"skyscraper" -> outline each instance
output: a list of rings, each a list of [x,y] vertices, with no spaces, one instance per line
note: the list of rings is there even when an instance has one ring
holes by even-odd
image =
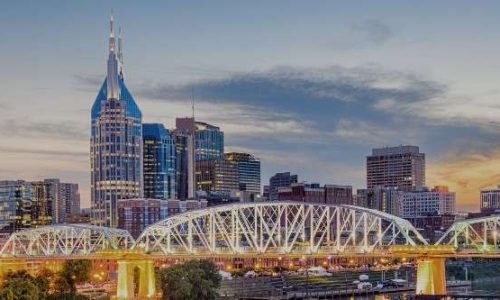
[[[395,147],[390,147],[375,149],[372,150],[372,155],[367,156],[367,189],[377,186],[386,187],[397,187],[402,190],[411,190],[420,189],[425,186],[425,154],[419,152],[419,146],[399,146]]]
[[[195,173],[194,144],[194,133],[195,127],[194,122],[194,118],[176,118],[176,129],[173,131],[173,135],[176,147],[176,167],[177,177],[176,175],[177,183],[177,197],[182,200],[185,200],[190,198],[194,198],[195,192],[195,178],[194,171]]]
[[[38,181],[36,182],[31,182],[32,195],[31,202],[31,226],[35,227],[48,225],[52,223],[52,216],[53,212],[52,208],[52,199],[49,195],[49,186],[46,182]]]
[[[161,199],[173,199],[177,198],[176,181],[176,150],[174,141],[169,131],[161,124],[143,124],[143,150],[144,198]]]
[[[195,189],[197,185],[195,173],[197,162],[224,158],[224,135],[219,127],[202,122],[195,121],[194,117],[176,118],[176,128],[173,133],[176,144],[177,162],[177,191],[179,199],[186,199],[195,197]]]
[[[224,134],[219,127],[204,122],[200,122],[196,121],[195,124],[195,160],[199,161],[215,159],[224,158]]]
[[[255,194],[261,194],[261,165],[260,161],[252,155],[247,153],[235,152],[225,153],[225,160],[232,161],[236,162],[238,170],[239,191],[246,191]]]
[[[64,222],[66,217],[70,215],[74,216],[80,214],[80,197],[79,188],[78,184],[74,183],[60,183],[60,191],[59,196],[61,200],[64,204],[65,209],[64,212]]]
[[[135,198],[143,196],[142,147],[142,114],[134,99],[124,83],[122,45],[120,36],[116,42],[113,24],[113,18],[111,18],[110,26],[109,49],[107,68],[107,76],[92,107],[91,120],[90,154],[91,158],[91,195],[92,223],[96,225],[117,227],[117,199]]]

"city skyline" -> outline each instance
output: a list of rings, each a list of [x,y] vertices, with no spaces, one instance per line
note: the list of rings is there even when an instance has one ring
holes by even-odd
[[[479,41],[476,48],[454,41],[455,35],[448,36],[448,45],[439,44],[438,37],[451,29],[437,24],[434,13],[428,16],[430,23],[437,26],[437,33],[421,31],[397,18],[384,16],[380,11],[356,15],[346,5],[321,3],[313,11],[322,17],[315,20],[305,11],[301,26],[308,20],[322,29],[315,35],[313,26],[305,26],[302,32],[287,31],[283,26],[286,22],[270,21],[269,16],[260,16],[256,7],[243,14],[244,8],[226,3],[235,13],[222,21],[246,14],[254,23],[262,20],[270,29],[268,33],[259,26],[252,34],[243,24],[229,30],[213,20],[221,13],[214,9],[196,13],[184,5],[170,5],[185,14],[185,21],[159,4],[150,4],[137,10],[143,23],[128,21],[135,7],[111,2],[104,4],[65,4],[55,13],[36,5],[10,4],[1,16],[10,26],[1,26],[0,37],[8,43],[0,47],[0,63],[13,71],[2,74],[0,108],[5,112],[2,117],[1,175],[5,179],[57,177],[79,183],[84,208],[90,205],[88,138],[90,130],[89,109],[102,82],[105,57],[107,19],[112,6],[119,23],[124,26],[124,41],[127,82],[143,112],[145,122],[160,122],[173,129],[175,118],[190,115],[192,90],[196,94],[196,118],[219,126],[227,136],[227,151],[247,151],[262,159],[263,185],[273,173],[289,171],[310,182],[352,184],[356,189],[365,187],[365,159],[372,149],[388,145],[410,144],[419,146],[427,156],[427,186],[444,184],[457,193],[458,208],[479,208],[479,188],[497,186],[500,157],[496,148],[498,106],[495,102],[495,67],[500,65],[498,37],[488,31],[481,36],[474,36],[475,32],[494,25],[493,14],[479,17],[477,9],[468,11],[477,23],[465,32]],[[417,61],[410,63],[382,52],[406,49],[405,55]],[[9,34],[9,28],[20,23],[12,19],[22,13],[28,23],[20,26],[16,36]],[[299,6],[295,3],[282,13],[288,17],[297,17]],[[325,26],[337,24],[329,39],[320,38]],[[461,66],[454,65],[465,57],[480,60],[475,67],[463,61]],[[339,12],[333,8],[349,11],[352,15],[333,21]],[[434,59],[454,47],[458,46],[444,61]],[[274,8],[268,14],[273,16],[279,12],[277,4],[260,5]],[[217,56],[212,51],[225,42],[230,42]],[[199,59],[200,50],[192,50],[197,44],[208,48]],[[332,17],[320,13],[320,6],[331,9]],[[204,22],[208,24],[205,34],[195,32]],[[181,40],[175,29],[183,29],[188,38]],[[56,29],[71,18],[67,29]],[[153,11],[155,7],[165,9],[164,14]],[[451,12],[448,19],[459,21]],[[238,35],[238,30],[247,35],[248,39]],[[426,58],[420,57],[418,51],[428,54]],[[99,12],[90,17],[91,8]],[[190,25],[190,17],[199,17]],[[36,27],[37,22],[44,22],[44,26]],[[419,50],[409,50],[413,44]],[[363,62],[353,60],[357,55]],[[460,4],[457,11],[466,9]],[[25,37],[24,43],[15,40]]]

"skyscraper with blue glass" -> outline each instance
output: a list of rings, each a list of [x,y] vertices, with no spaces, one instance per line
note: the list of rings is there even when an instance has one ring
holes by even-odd
[[[215,159],[219,159],[224,157],[224,134],[219,127],[203,122],[195,121],[195,161],[202,161]]]
[[[156,199],[173,199],[177,198],[176,183],[176,150],[175,143],[171,134],[162,124],[143,124],[143,149],[144,197]]]
[[[143,197],[143,190],[142,120],[142,114],[134,99],[124,83],[122,45],[120,36],[116,40],[113,25],[113,18],[111,18],[109,44],[109,52],[107,64],[107,76],[92,107],[91,118],[90,156],[91,160],[91,197],[92,223],[96,225],[114,227],[118,226],[117,199]]]

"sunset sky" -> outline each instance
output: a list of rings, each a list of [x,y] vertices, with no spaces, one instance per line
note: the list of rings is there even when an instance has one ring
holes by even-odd
[[[459,210],[478,210],[480,188],[497,186],[500,178],[500,1],[423,1],[69,1],[9,1],[1,4],[0,15],[0,179],[21,179],[34,180],[52,177],[79,183],[84,207],[89,207],[90,175],[89,150],[90,108],[105,77],[109,14],[113,8],[116,22],[123,27],[125,79],[143,113],[143,122],[161,122],[171,129],[176,117],[190,115],[191,90],[196,95],[196,118],[220,126],[226,135],[226,150],[248,151],[262,159],[264,185],[275,172],[289,171],[299,174],[299,179],[310,182],[350,184],[357,188],[365,187],[365,158],[373,147],[406,144],[418,145],[427,156],[427,186],[446,185],[456,192]]]

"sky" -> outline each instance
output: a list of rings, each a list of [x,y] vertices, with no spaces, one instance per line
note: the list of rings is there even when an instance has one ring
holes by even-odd
[[[90,177],[89,147],[90,109],[105,76],[110,10],[123,31],[125,81],[143,112],[143,122],[160,122],[172,129],[176,117],[191,115],[190,97],[193,90],[196,100],[196,118],[219,126],[225,131],[226,151],[247,151],[262,159],[262,184],[275,172],[290,171],[299,175],[299,180],[327,184],[349,184],[362,189],[366,184],[366,158],[372,148],[406,144],[418,145],[426,155],[426,182],[428,186],[447,185],[457,193],[458,210],[478,210],[480,189],[495,186],[500,182],[500,87],[500,2],[495,1],[59,1],[2,1],[0,7],[0,178],[36,180],[53,177],[80,184],[83,207],[89,207]]]

